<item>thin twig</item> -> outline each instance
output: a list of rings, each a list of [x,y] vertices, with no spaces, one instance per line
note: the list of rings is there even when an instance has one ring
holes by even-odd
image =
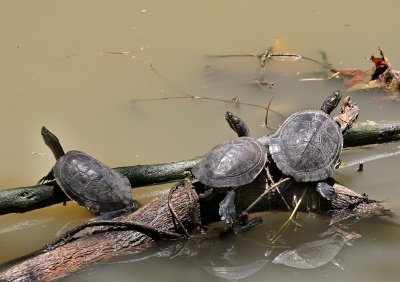
[[[282,233],[289,223],[290,222],[291,222],[299,207],[306,193],[307,189],[308,188],[305,188],[301,196],[301,197],[297,203],[293,211],[287,221],[284,223],[273,237],[271,240],[273,243],[279,238],[281,233]]]
[[[178,223],[181,228],[185,234],[187,238],[190,238],[190,236],[187,230],[177,215],[172,204],[172,197],[173,191],[179,186],[175,186],[170,189],[168,197],[168,206],[173,217]]]
[[[133,101],[155,101],[159,100],[180,99],[192,99],[196,100],[196,99],[216,101],[230,103],[234,102],[236,104],[259,108],[270,111],[276,114],[281,115],[275,111],[265,107],[255,104],[243,102],[237,99],[233,100],[218,98],[209,97],[203,96],[195,96],[188,93],[184,91],[177,85],[171,81],[159,72],[152,63],[148,63],[142,59],[139,59],[142,63],[150,67],[150,68],[158,77],[169,85],[172,86],[175,91],[183,95],[183,96],[164,97],[156,98],[133,99]],[[137,52],[138,51],[107,51],[102,54],[121,55],[125,55]],[[251,56],[256,57],[259,55],[252,55],[248,54],[243,56]],[[235,56],[233,55],[226,55],[229,56]],[[139,50],[141,51],[144,47]],[[239,56],[243,55],[236,55]]]
[[[207,57],[216,58],[221,58],[238,57],[256,57],[260,56],[256,54],[252,54],[246,53],[248,54],[234,54],[218,55],[207,55]]]
[[[134,103],[136,101],[156,101],[160,100],[179,99],[184,99],[203,100],[207,100],[223,102],[227,103],[231,103],[248,106],[254,107],[262,109],[267,110],[267,108],[263,106],[255,104],[238,101],[237,99],[233,100],[217,98],[202,96],[172,96],[174,97],[169,97],[151,98],[137,99],[133,99]],[[281,116],[281,114],[273,110],[269,109],[269,111]]]
[[[281,193],[280,190],[278,186],[274,187],[280,196],[282,200],[290,212],[291,212],[291,208]],[[272,177],[271,173],[269,169],[269,166],[267,166],[265,167],[267,178],[268,179],[267,182],[269,180],[272,185],[276,184],[275,183]]]
[[[290,212],[292,211],[291,208],[281,193],[278,187],[276,187],[276,190],[280,196],[282,200]]]
[[[285,178],[283,179],[271,186],[266,189],[252,204],[250,204],[248,208],[244,211],[242,212],[245,214],[249,213],[250,210],[266,195],[273,189],[283,183],[291,179],[292,178]]]
[[[273,49],[273,47],[270,47],[266,49],[263,54],[260,54],[256,56],[260,59],[260,65],[265,71],[265,67],[264,69],[267,59],[269,59],[271,57]]]
[[[204,100],[218,101],[223,102],[230,103],[234,102],[236,104],[243,105],[260,108],[266,110],[267,110],[276,114],[280,114],[279,113],[271,109],[256,104],[248,103],[237,100],[237,99],[233,101],[231,98],[231,100],[227,99],[217,98],[202,96],[194,96],[187,93],[182,90],[176,85],[169,80],[158,72],[154,66],[153,64],[148,64],[152,71],[160,78],[167,83],[173,86],[174,90],[183,95],[183,96],[168,97],[152,98],[138,99],[134,99],[134,101],[153,101],[158,100],[179,99],[191,99],[195,100],[199,99]]]
[[[334,74],[326,78],[306,78],[298,80],[303,82],[306,81],[324,81],[329,80],[335,77],[341,73],[339,72],[335,72]]]
[[[156,69],[152,63],[150,63],[148,64],[152,71],[160,78],[165,82],[174,88],[174,90],[189,98],[195,98],[195,96],[189,94],[182,90],[181,89],[180,87],[168,79],[159,72]]]
[[[270,98],[266,108],[265,120],[263,124],[262,122],[262,127],[265,127],[272,130],[277,130],[277,128],[268,125],[268,115],[270,108],[270,106],[274,96],[272,94],[271,98]]]

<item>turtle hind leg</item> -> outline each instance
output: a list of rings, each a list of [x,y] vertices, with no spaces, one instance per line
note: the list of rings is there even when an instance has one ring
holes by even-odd
[[[51,171],[45,176],[40,179],[37,183],[39,186],[39,184],[43,184],[50,181],[55,179],[54,177],[53,170],[49,170]]]
[[[231,224],[235,223],[236,217],[235,202],[234,204],[235,195],[235,191],[232,190],[227,192],[227,194],[224,199],[220,202],[219,207],[219,214],[221,218],[221,220],[225,220],[226,224]]]
[[[325,182],[318,182],[316,186],[316,191],[324,198],[329,201],[331,200],[335,193],[334,187]]]
[[[115,218],[124,214],[128,213],[126,209],[119,209],[121,210],[110,211],[102,213],[95,218],[94,217],[93,221],[100,220],[109,220]]]
[[[122,215],[126,215],[131,213],[135,211],[139,208],[140,205],[138,201],[132,199],[130,204],[124,208],[112,211],[102,212],[101,211],[100,215],[93,219],[94,221],[97,220],[107,220],[115,218]]]

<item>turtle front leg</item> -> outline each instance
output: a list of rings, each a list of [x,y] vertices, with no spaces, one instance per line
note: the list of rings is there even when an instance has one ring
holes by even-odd
[[[51,171],[45,176],[40,179],[37,183],[37,185],[42,184],[43,184],[50,181],[55,179],[53,174],[53,170],[49,170]]]
[[[208,189],[202,193],[198,193],[199,198],[205,198],[211,195],[213,191],[213,190],[214,189],[210,188]]]
[[[335,193],[334,187],[325,182],[321,181],[322,182],[318,182],[316,186],[316,191],[324,198],[329,201],[331,200]]]
[[[236,217],[236,213],[234,201],[235,197],[235,191],[231,190],[230,190],[222,201],[220,202],[219,207],[219,214],[221,218],[221,220],[225,220],[226,224],[231,224],[235,223]]]

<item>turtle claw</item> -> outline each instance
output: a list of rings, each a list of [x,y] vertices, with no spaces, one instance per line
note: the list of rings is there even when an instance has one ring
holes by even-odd
[[[211,188],[207,190],[202,193],[198,193],[199,198],[200,198],[202,199],[207,197],[212,194],[213,190],[212,188]]]
[[[331,200],[335,192],[334,187],[330,185],[325,182],[318,182],[317,186],[316,187],[316,191],[324,198],[329,201]]]
[[[52,169],[48,174],[40,179],[37,183],[37,185],[45,184],[46,183],[50,181],[55,179],[53,173]]]
[[[219,214],[221,218],[221,220],[223,220],[228,224],[234,224],[236,219],[236,212],[234,203],[235,193],[234,191],[228,191],[227,194],[224,199],[220,202],[219,207]]]

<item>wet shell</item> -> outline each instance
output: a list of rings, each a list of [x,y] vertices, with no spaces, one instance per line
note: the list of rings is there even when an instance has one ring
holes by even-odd
[[[250,137],[240,137],[234,139],[228,140],[216,146],[207,153],[197,166],[195,166],[192,172],[197,179],[205,185],[217,188],[220,187],[228,187],[245,185],[253,181],[258,175],[264,167],[267,159],[267,152],[265,147],[258,141]]]
[[[54,177],[59,185],[66,194],[74,201],[90,210],[98,212],[107,212],[125,208],[131,201],[131,186],[129,180],[124,176],[108,167],[99,161],[81,151],[69,151],[58,160],[53,170]]]
[[[285,174],[293,177],[296,181],[301,182],[317,181],[325,179],[332,175],[333,171],[343,147],[343,139],[342,134],[336,122],[327,114],[320,110],[306,110],[295,113],[287,119],[273,136],[271,136],[269,149],[273,159],[280,170]]]

